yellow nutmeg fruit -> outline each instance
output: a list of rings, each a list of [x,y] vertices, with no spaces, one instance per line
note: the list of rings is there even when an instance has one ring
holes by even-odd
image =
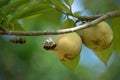
[[[102,22],[98,24],[85,29],[81,30],[81,34],[80,35],[84,44],[89,48],[96,51],[100,51],[105,50],[110,47],[111,44],[113,39],[113,33],[110,27],[107,23],[103,21],[104,22]]]
[[[81,39],[77,33],[73,32],[74,33],[68,33],[59,35],[56,39],[55,41],[56,45],[57,46],[53,49],[57,54],[60,60],[64,61],[68,60],[72,60],[78,56],[79,56],[82,46],[82,42]]]

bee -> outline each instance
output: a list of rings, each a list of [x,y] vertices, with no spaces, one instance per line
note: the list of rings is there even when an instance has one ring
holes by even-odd
[[[48,39],[44,41],[44,45],[43,48],[47,50],[51,50],[55,48],[56,47],[56,43],[53,41],[51,37],[48,38]]]
[[[25,44],[26,42],[26,40],[22,38],[17,39],[15,38],[13,39],[8,40],[12,43],[17,44]]]
[[[46,45],[48,46],[44,45],[43,47],[44,49],[49,50],[54,49],[56,46],[56,44],[55,44],[51,46]]]

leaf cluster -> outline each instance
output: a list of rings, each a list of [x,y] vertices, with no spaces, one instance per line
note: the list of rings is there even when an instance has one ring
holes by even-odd
[[[62,19],[63,21],[61,25],[58,26],[63,29],[66,28],[74,27],[77,23],[79,21],[83,23],[84,21],[88,21],[87,20],[83,20],[80,16],[81,16],[81,11],[77,11],[73,13],[72,10],[72,6],[74,2],[74,0],[0,0],[0,28],[3,28],[7,30],[18,31],[24,31],[24,25],[23,27],[21,23],[20,25],[20,22],[22,19],[29,18],[32,16],[41,15],[46,13],[50,10],[51,12],[51,9],[54,10],[58,11],[59,13],[64,15],[64,19]],[[88,9],[93,13],[97,12],[99,10],[103,13],[109,11],[110,9],[110,8],[108,10],[108,8],[110,5],[112,10],[116,8],[116,6],[114,7],[110,4],[115,2],[112,0],[110,0],[110,3],[107,2],[109,1],[102,1],[98,0],[98,2],[94,0],[92,0],[92,5],[88,3],[88,0],[84,0],[83,2],[86,9]],[[116,52],[116,53],[120,54],[120,45],[118,43],[120,40],[119,34],[120,30],[119,27],[120,17],[113,19],[110,21],[112,26],[112,29],[114,33],[114,38],[113,43],[114,49]],[[107,63],[108,59],[109,59],[108,56],[106,57],[103,56],[101,59],[102,59],[104,63]],[[102,52],[96,53],[96,54],[100,55],[104,53],[105,54],[109,53],[111,50],[110,48],[110,51],[108,51],[101,53]],[[101,5],[94,8],[93,8],[97,3],[98,5],[100,1]],[[101,10],[101,9],[105,8],[105,10]],[[108,5],[104,6],[102,6],[106,4]],[[106,58],[107,60],[104,59]],[[112,4],[114,5],[116,4]],[[49,15],[48,13],[47,15]]]

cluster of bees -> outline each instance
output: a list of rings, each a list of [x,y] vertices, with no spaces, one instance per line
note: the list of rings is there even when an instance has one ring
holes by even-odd
[[[27,41],[23,38],[15,38],[8,40],[12,43],[17,44],[25,44],[26,42]]]

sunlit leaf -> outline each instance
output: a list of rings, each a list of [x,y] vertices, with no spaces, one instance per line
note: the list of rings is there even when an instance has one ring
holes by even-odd
[[[71,60],[61,61],[63,65],[64,65],[70,69],[74,72],[76,69],[79,62],[80,56],[79,54],[75,59]]]
[[[74,16],[75,16],[79,17],[81,13],[80,11],[76,11],[75,13],[74,11]]]
[[[62,23],[61,28],[64,28],[62,29],[67,28],[74,27],[75,26],[75,22],[71,19],[66,19],[68,20],[65,20],[63,24]]]
[[[56,9],[62,12],[63,10],[66,14],[67,13],[71,14],[71,12],[68,7],[59,0],[50,0],[52,4],[56,7]]]
[[[113,45],[111,45],[108,49],[101,51],[97,52],[99,51],[93,51],[100,60],[105,64],[107,64],[108,61],[112,54],[113,49]]]
[[[65,1],[67,5],[71,6],[73,4],[74,0],[63,0]]]
[[[112,21],[112,28],[114,36],[114,41],[113,39],[114,44],[114,48],[116,52],[120,55],[120,43],[119,45],[120,38],[120,34],[119,36],[120,32],[120,17],[116,17],[118,18],[113,18]]]

